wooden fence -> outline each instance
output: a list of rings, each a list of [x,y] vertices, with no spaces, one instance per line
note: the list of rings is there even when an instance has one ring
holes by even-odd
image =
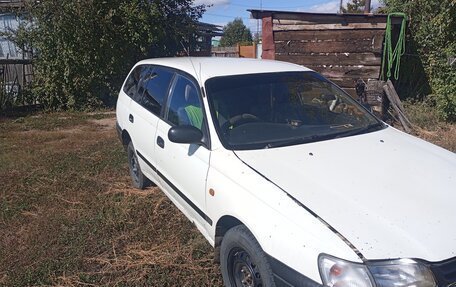
[[[252,58],[256,58],[257,56],[257,47],[255,43],[252,45],[247,46],[243,45],[237,45],[233,47],[212,47],[211,53],[212,57],[231,57]]]
[[[31,60],[23,59],[0,59],[0,110],[4,110],[9,107],[31,105],[37,104],[34,100],[28,98],[24,92],[30,87],[33,75],[33,68]]]

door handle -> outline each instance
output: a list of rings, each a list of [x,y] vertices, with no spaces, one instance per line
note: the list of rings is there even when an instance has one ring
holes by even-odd
[[[162,137],[158,136],[157,139],[157,145],[162,148],[164,148],[165,144],[164,139]]]
[[[129,121],[132,123],[134,123],[134,118],[132,114],[130,114],[129,117]]]

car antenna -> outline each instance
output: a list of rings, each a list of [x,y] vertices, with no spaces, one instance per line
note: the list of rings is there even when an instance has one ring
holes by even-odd
[[[192,57],[190,55],[189,49],[187,49],[184,45],[182,41],[180,41],[180,43],[183,49],[187,55],[188,58],[191,64],[196,76],[199,83],[200,87],[202,87],[202,83],[200,75],[201,71],[201,62],[200,65],[200,73],[198,73],[196,69],[192,60]],[[204,96],[204,93],[203,94]]]

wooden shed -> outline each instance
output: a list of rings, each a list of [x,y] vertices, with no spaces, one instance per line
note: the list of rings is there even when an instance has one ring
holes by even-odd
[[[0,11],[2,12],[6,11],[10,12],[12,8],[13,9],[21,10],[25,8],[25,0],[0,0]]]
[[[32,80],[33,76],[32,57],[31,52],[24,51],[7,37],[3,35],[0,38],[0,111],[6,106],[32,104],[25,102],[20,96],[25,88],[29,86]],[[4,33],[16,30],[24,20],[25,8],[25,0],[0,0],[0,32]]]
[[[387,15],[371,14],[339,14],[292,12],[261,10],[249,10],[253,18],[262,20],[262,58],[286,61],[306,66],[321,73],[351,94],[355,97],[355,81],[362,78],[366,83],[368,79],[379,79],[380,76],[384,38],[387,19]],[[402,18],[392,18],[392,24],[401,24]]]
[[[223,36],[223,31],[221,26],[216,25],[202,22],[198,22],[197,25],[196,36],[195,34],[193,38],[192,49],[189,53],[193,56],[211,56],[212,41],[213,37],[219,36]]]

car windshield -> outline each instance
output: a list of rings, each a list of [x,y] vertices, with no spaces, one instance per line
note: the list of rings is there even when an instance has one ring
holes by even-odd
[[[206,81],[206,89],[212,116],[218,133],[223,145],[227,148],[236,150],[270,148],[313,142],[366,133],[380,129],[385,126],[354,100],[339,88],[315,72],[279,72],[269,73],[214,77]]]

